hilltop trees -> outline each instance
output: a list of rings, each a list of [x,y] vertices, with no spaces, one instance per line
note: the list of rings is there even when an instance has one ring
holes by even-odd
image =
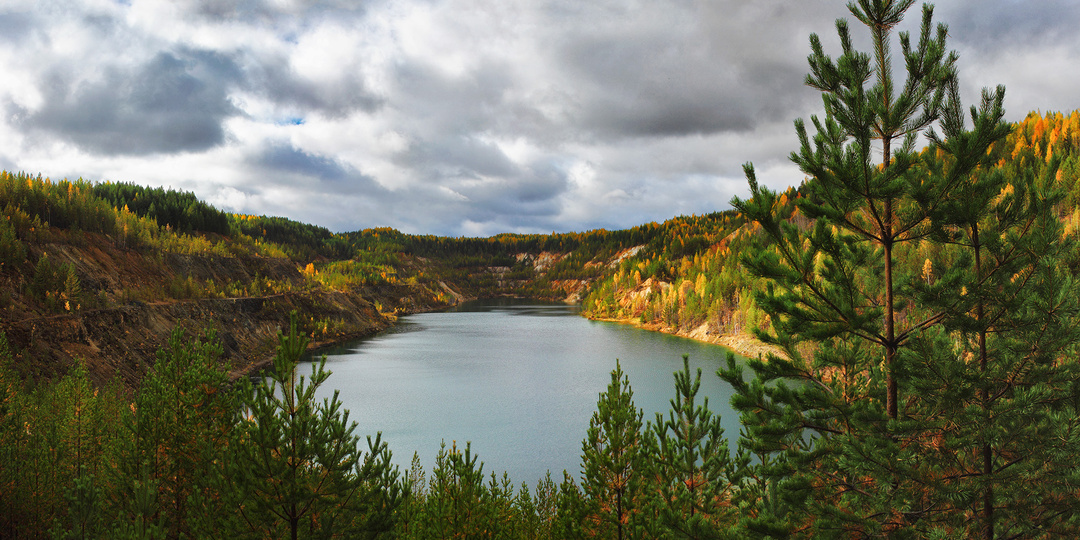
[[[230,230],[229,218],[227,214],[198,199],[194,193],[161,188],[151,188],[129,183],[114,183],[109,182],[95,184],[91,190],[94,195],[106,201],[116,208],[126,208],[140,217],[147,217],[154,220],[159,226],[168,227],[175,231],[189,233],[196,231],[229,234]]]
[[[970,110],[971,129],[965,126],[955,69],[956,55],[945,51],[946,27],[932,27],[932,7],[925,5],[916,47],[904,31],[898,35],[907,79],[898,85],[892,68],[891,33],[914,0],[860,0],[849,5],[852,15],[869,29],[873,54],[855,52],[846,20],[836,22],[843,53],[835,61],[825,54],[819,38],[812,35],[807,84],[822,91],[826,118],[811,118],[816,132],[811,139],[802,120],[795,123],[801,147],[791,158],[809,176],[796,207],[815,222],[808,228],[781,219],[776,194],[757,184],[752,165],[745,166],[753,198],[732,202],[748,219],[759,224],[770,242],[742,259],[745,266],[770,284],[755,300],[770,315],[772,330],[759,335],[785,352],[751,364],[758,379],[747,384],[733,361],[721,375],[738,389],[734,404],[742,413],[749,435],[742,444],[765,457],[752,474],[783,494],[758,501],[752,530],[758,534],[857,535],[1026,535],[1069,525],[1074,513],[1060,507],[1069,472],[1062,459],[1077,447],[1072,397],[1078,379],[1075,365],[1062,354],[1076,339],[1076,295],[1071,280],[1061,272],[1060,228],[1051,209],[1060,196],[1051,175],[1041,178],[986,173],[990,148],[1009,132],[1002,120],[1003,87],[983,92],[981,105]],[[1021,494],[1014,484],[1020,477],[1058,474],[1035,494]],[[930,138],[931,148],[921,155],[913,150],[920,134]]]

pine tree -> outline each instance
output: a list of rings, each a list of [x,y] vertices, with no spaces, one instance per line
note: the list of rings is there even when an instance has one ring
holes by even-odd
[[[560,486],[555,503],[555,518],[552,524],[552,537],[567,540],[578,540],[586,538],[585,525],[589,509],[587,508],[585,496],[571,475],[564,470],[564,478]]]
[[[63,276],[63,295],[65,311],[78,311],[81,306],[81,301],[82,291],[79,279],[74,269],[74,266],[70,264],[65,264],[61,266],[61,272]]]
[[[1064,269],[1068,248],[1061,240],[1062,228],[1053,207],[1065,197],[1063,186],[1056,182],[1056,159],[1038,177],[1030,171],[1017,178],[996,170],[973,175],[938,226],[940,239],[948,244],[954,263],[938,282],[920,289],[920,303],[940,315],[940,328],[915,338],[910,363],[919,395],[937,398],[920,400],[912,413],[928,419],[941,419],[932,435],[945,443],[935,454],[939,477],[949,480],[936,488],[940,498],[956,505],[943,505],[926,520],[939,522],[940,530],[964,530],[968,536],[988,538],[1053,534],[1060,537],[1077,535],[1080,506],[1071,495],[1080,483],[1072,458],[1080,453],[1080,423],[1077,419],[1076,389],[1080,379],[1080,366],[1074,361],[1077,341],[1077,285]],[[926,153],[928,170],[947,177],[954,168],[953,157],[964,138],[955,119],[945,123],[947,138]]]
[[[0,463],[5,464],[16,463],[25,464],[27,460],[25,453],[27,414],[26,399],[22,391],[22,383],[12,367],[13,356],[6,334],[0,330]],[[0,537],[15,537],[20,532],[20,526],[26,527],[25,515],[30,515],[26,508],[28,504],[27,473],[25,465],[20,467],[0,466]]]
[[[482,538],[491,531],[493,523],[485,513],[494,503],[484,481],[483,464],[472,451],[470,442],[462,451],[453,441],[449,449],[443,444],[436,458],[436,463],[423,498],[422,510],[411,526],[411,538]]]
[[[16,459],[20,485],[13,490],[23,498],[24,520],[15,536],[39,537],[43,531],[36,528],[50,526],[55,537],[93,537],[102,533],[106,485],[103,481],[112,462],[113,449],[111,444],[120,428],[121,409],[117,385],[110,385],[99,389],[94,387],[85,364],[79,362],[58,382],[36,389],[22,405],[25,423],[20,430],[26,434]]]
[[[125,486],[120,503],[123,512],[134,522],[160,519],[174,538],[191,533],[192,522],[205,518],[210,508],[199,505],[221,497],[209,483],[212,464],[223,459],[222,450],[227,444],[239,404],[238,395],[232,390],[227,369],[219,362],[223,350],[212,330],[192,340],[178,327],[171,334],[167,345],[157,352],[157,361],[140,386],[127,427],[130,438],[124,439],[124,457],[118,471],[117,483]],[[144,491],[151,485],[157,488],[148,506]],[[158,509],[152,516],[145,511],[150,505]]]
[[[22,241],[19,240],[15,228],[10,221],[9,213],[5,212],[3,219],[0,219],[0,269],[11,268],[15,268],[26,261],[26,248]]]
[[[634,405],[633,393],[628,380],[618,362],[611,374],[611,382],[605,392],[601,393],[583,444],[582,465],[582,488],[589,508],[586,523],[586,530],[595,537],[623,539],[630,538],[637,524],[636,515],[640,512],[643,477],[645,469],[642,427],[643,412]]]
[[[733,405],[742,412],[746,435],[740,446],[762,459],[739,474],[757,481],[758,500],[749,504],[748,533],[776,536],[797,533],[813,536],[939,535],[967,531],[994,538],[994,510],[1011,504],[1000,493],[1025,447],[1054,432],[1058,442],[1073,439],[1072,422],[1050,429],[1067,415],[1066,398],[1076,379],[1062,352],[1076,338],[1072,284],[1055,270],[1051,205],[1059,199],[1048,182],[1013,181],[1014,196],[996,190],[1002,182],[977,180],[988,166],[988,149],[1008,132],[1002,120],[1004,88],[983,92],[981,106],[971,109],[971,128],[966,128],[957,90],[956,55],[945,51],[946,26],[932,27],[932,7],[925,6],[916,48],[905,31],[898,34],[907,78],[899,89],[893,78],[890,36],[913,0],[861,0],[848,4],[852,15],[869,28],[874,53],[855,52],[846,21],[836,22],[843,54],[833,62],[814,35],[807,84],[822,91],[826,119],[812,118],[816,133],[811,140],[802,121],[795,122],[801,146],[791,159],[808,175],[796,207],[814,223],[806,229],[782,218],[777,194],[757,184],[752,165],[745,166],[753,198],[732,204],[763,229],[769,242],[742,263],[770,286],[754,300],[770,316],[771,330],[758,335],[784,352],[750,364],[758,377],[747,383],[733,360],[720,374],[737,389]],[[1040,495],[1021,498],[1038,508],[1031,523],[1061,522],[1068,512],[1059,506],[1065,491],[1059,482]],[[923,275],[919,248],[930,243],[951,258],[930,265],[950,269],[937,283]],[[912,150],[920,134],[929,137],[933,145],[924,160]],[[1035,528],[1016,515],[1008,534],[1030,534]],[[1046,457],[1060,460],[1072,443],[1050,444]],[[1028,422],[1032,429],[1016,438],[1001,435]],[[946,157],[943,166],[927,162],[939,153]],[[998,339],[999,349],[976,344]],[[978,234],[991,221],[994,234]],[[980,455],[977,466],[963,456]]]
[[[684,369],[674,373],[676,396],[670,403],[672,408],[666,420],[658,412],[654,423],[650,423],[648,428],[657,444],[652,476],[658,480],[658,514],[664,529],[673,537],[690,539],[721,538],[734,522],[734,516],[730,506],[731,486],[728,477],[730,462],[730,452],[719,418],[709,410],[707,396],[699,405],[697,397],[701,381],[701,368],[697,369],[696,375],[691,377],[688,355],[683,356]]]
[[[225,473],[235,484],[238,511],[248,534],[260,537],[373,537],[391,528],[393,514],[400,501],[397,469],[390,464],[391,453],[379,435],[368,439],[368,453],[360,451],[355,422],[348,422],[348,411],[343,411],[337,393],[319,403],[315,392],[329,377],[324,358],[313,365],[310,378],[296,375],[296,367],[306,349],[308,339],[297,332],[296,317],[293,313],[288,334],[279,334],[279,346],[267,383],[257,384],[244,403],[250,415],[232,444],[236,454],[229,459]]]

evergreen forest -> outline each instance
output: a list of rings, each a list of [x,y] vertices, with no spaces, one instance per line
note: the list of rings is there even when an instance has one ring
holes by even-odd
[[[799,144],[789,155],[805,176],[798,185],[778,192],[758,183],[753,163],[743,166],[749,190],[725,211],[613,231],[458,238],[404,234],[388,227],[341,233],[283,218],[224,213],[187,192],[129,184],[49,179],[22,173],[0,174],[0,538],[490,538],[494,539],[915,538],[1080,538],[1080,242],[1080,112],[1033,112],[1017,123],[1005,122],[1006,88],[984,89],[977,104],[962,104],[956,62],[931,6],[913,9],[914,0],[859,0],[849,3],[851,19],[836,21],[840,51],[827,51],[818,35],[811,35],[807,85],[821,93],[825,116],[794,121]],[[646,418],[620,365],[597,400],[581,450],[580,469],[524,480],[487,470],[472,444],[443,446],[433,468],[392,466],[389,445],[351,420],[338,398],[315,399],[329,373],[324,362],[298,373],[297,362],[312,347],[378,331],[405,314],[496,295],[580,301],[584,315],[715,341],[737,336],[758,346],[746,363],[729,354],[719,372],[675,371],[669,412]],[[742,430],[726,434],[699,388],[702,377],[719,377],[733,387]],[[905,17],[919,18],[918,33],[894,31]]]

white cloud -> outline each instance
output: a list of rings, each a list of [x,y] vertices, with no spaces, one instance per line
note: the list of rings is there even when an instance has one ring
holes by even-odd
[[[486,235],[495,233],[629,227],[678,215],[724,209],[732,195],[746,194],[741,164],[754,160],[761,182],[779,189],[803,177],[786,158],[797,142],[790,122],[820,110],[818,95],[802,85],[809,32],[819,32],[831,54],[837,53],[833,19],[847,15],[842,1],[627,1],[530,0],[518,2],[399,0],[370,2],[283,0],[164,0],[37,2],[11,0],[0,9],[0,166],[53,176],[75,176],[184,188],[233,211],[282,215],[342,230],[388,225],[413,233]],[[1065,110],[1076,106],[1071,75],[1080,44],[1071,25],[1080,8],[1065,0],[1036,4],[997,0],[976,4],[959,0],[940,0],[936,19],[950,24],[950,45],[958,50],[966,100],[975,99],[979,87],[1006,83],[1009,118],[1020,119],[1031,109]],[[920,15],[914,7],[905,25],[914,29]]]

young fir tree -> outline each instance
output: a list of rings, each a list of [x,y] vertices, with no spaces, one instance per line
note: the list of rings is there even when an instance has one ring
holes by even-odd
[[[458,449],[454,441],[449,449],[443,444],[436,458],[436,463],[427,487],[423,490],[418,490],[413,494],[420,496],[420,510],[409,525],[409,538],[482,538],[486,531],[491,531],[493,524],[486,512],[493,503],[484,481],[483,464],[471,450],[471,443],[467,443],[464,450]]]
[[[730,452],[719,418],[709,410],[707,396],[699,405],[697,397],[701,381],[701,369],[691,378],[688,355],[683,356],[684,369],[674,373],[676,396],[671,402],[671,410],[666,421],[659,412],[654,423],[647,425],[656,443],[656,458],[652,464],[652,477],[657,479],[656,504],[663,537],[694,539],[721,538],[732,528],[734,517],[730,504],[731,486],[728,477],[730,462]]]
[[[826,56],[817,35],[811,37],[809,85],[822,91],[826,119],[812,118],[816,133],[811,140],[801,120],[795,124],[802,146],[791,158],[808,176],[797,208],[815,222],[807,231],[779,217],[777,195],[757,184],[752,166],[745,167],[753,198],[732,202],[749,219],[760,224],[770,243],[742,262],[771,285],[755,299],[770,316],[772,331],[758,335],[784,352],[750,364],[758,377],[748,384],[732,361],[721,375],[737,389],[733,404],[742,413],[747,436],[740,445],[763,459],[741,474],[757,479],[757,500],[750,503],[743,523],[751,534],[778,536],[797,533],[813,536],[915,536],[977,530],[994,538],[994,510],[1006,504],[999,493],[1024,444],[1033,444],[1060,415],[1067,394],[1075,385],[1061,353],[1070,340],[1075,307],[1066,301],[1070,283],[1054,271],[1049,205],[1056,199],[1038,182],[1012,188],[1026,195],[995,201],[988,185],[973,186],[973,176],[986,164],[988,148],[1007,133],[1002,121],[1003,88],[984,93],[980,109],[971,108],[972,128],[966,130],[956,90],[955,55],[945,51],[946,27],[932,28],[932,8],[925,5],[917,47],[912,48],[908,33],[899,34],[906,80],[897,86],[892,66],[891,33],[914,0],[861,0],[848,4],[852,15],[869,28],[873,54],[854,51],[846,21],[836,22],[843,53],[836,61]],[[926,245],[951,245],[962,253],[931,267],[950,267],[947,280],[928,286],[923,261],[914,256]],[[935,150],[947,155],[947,168],[933,171],[912,151],[920,134],[930,136]],[[1020,427],[1022,418],[1042,420],[1004,452],[1006,426]],[[1037,513],[1039,523],[1060,520],[1065,511],[1056,506]],[[1020,386],[1014,384],[1040,364],[1055,367]],[[979,234],[978,221],[996,221],[995,238]],[[1038,327],[1045,337],[1026,349],[1018,346]],[[1064,490],[1051,495],[1026,498],[1029,503],[1061,500]],[[1017,282],[1031,284],[1021,295],[1009,296]],[[992,333],[1002,349],[970,345],[989,341]],[[959,456],[981,455],[978,468]],[[1000,212],[1017,212],[1025,217],[1001,220]],[[936,124],[944,131],[944,141],[927,129]],[[1022,298],[1026,303],[1005,307],[1006,298]],[[1067,455],[1062,443],[1047,458]]]
[[[555,518],[552,524],[552,538],[560,538],[566,540],[578,540],[586,538],[585,524],[589,511],[585,496],[581,489],[570,474],[564,470],[564,477],[559,489],[555,502]]]
[[[601,393],[583,444],[582,465],[582,489],[588,506],[585,521],[585,532],[592,537],[623,539],[635,537],[635,530],[639,525],[637,517],[641,510],[645,464],[645,444],[642,431],[643,412],[634,405],[633,392],[618,362],[611,374],[611,382],[605,392]]]
[[[372,538],[392,529],[392,516],[399,502],[397,469],[390,464],[391,453],[380,437],[368,438],[368,453],[360,451],[355,422],[350,423],[336,392],[332,398],[318,402],[315,390],[328,379],[324,358],[313,366],[310,378],[296,375],[297,365],[305,351],[309,339],[297,333],[296,317],[293,313],[288,334],[279,334],[279,346],[267,383],[257,384],[244,403],[250,415],[231,444],[235,452],[226,463],[224,475],[235,484],[236,508],[243,526],[242,535],[256,537]]]
[[[132,406],[133,412],[127,424],[130,437],[122,440],[124,448],[116,482],[123,486],[119,503],[126,520],[159,520],[167,526],[171,538],[192,534],[192,522],[207,518],[208,508],[192,502],[209,502],[219,498],[207,481],[212,463],[221,459],[239,406],[238,397],[231,387],[228,372],[220,361],[222,349],[212,330],[192,340],[179,327],[171,333],[167,346],[158,351],[155,367],[144,377]],[[156,495],[150,500],[157,511],[147,514],[147,499],[138,492],[151,485],[156,486]]]
[[[531,528],[536,532],[531,537],[542,539],[551,539],[562,538],[555,533],[558,519],[558,503],[560,495],[560,486],[556,484],[549,471],[544,477],[537,482],[532,499],[532,506],[534,510],[535,518],[530,519]],[[519,498],[526,497],[529,493],[520,493]],[[523,501],[522,506],[526,506]]]

